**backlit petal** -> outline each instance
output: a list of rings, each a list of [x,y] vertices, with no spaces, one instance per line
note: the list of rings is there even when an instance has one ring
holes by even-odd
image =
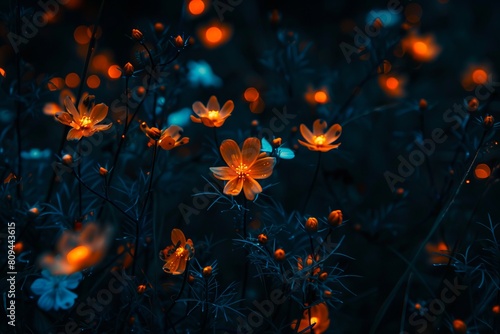
[[[261,149],[261,144],[259,139],[254,137],[253,137],[246,139],[244,143],[243,142],[242,155],[242,162],[249,167],[251,167],[256,160],[260,153]]]
[[[196,114],[199,116],[205,116],[208,112],[207,108],[200,102],[198,101],[194,103],[193,102],[192,108],[195,114]]]
[[[73,128],[73,129],[70,130],[67,135],[67,140],[77,140],[81,139],[83,135],[83,131],[79,130]]]
[[[173,244],[176,245],[179,243],[180,243],[180,247],[184,247],[185,243],[186,243],[186,239],[183,232],[179,229],[173,229],[171,233],[171,239]]]
[[[230,140],[224,140],[221,145],[220,147],[220,151],[223,158],[227,165],[232,168],[236,168],[241,163],[242,159],[242,155],[239,147],[237,143],[233,140],[228,139]]]
[[[55,292],[53,291],[48,291],[40,297],[37,304],[42,310],[49,311],[49,310],[54,308],[55,300]]]
[[[328,131],[325,133],[326,143],[329,144],[337,140],[340,136],[342,132],[342,127],[339,125],[341,124],[334,124],[334,125],[330,127]]]
[[[196,117],[192,115],[190,115],[191,122],[192,121],[196,123],[201,123],[201,119]]]
[[[64,309],[68,309],[72,306],[73,306],[74,302],[77,297],[78,296],[74,293],[64,288],[58,288],[55,293],[55,302],[54,306],[55,310],[58,310],[59,308]]]
[[[324,129],[326,129],[327,125],[327,124],[325,121],[318,119],[313,123],[313,134],[316,136],[324,134]]]
[[[246,177],[244,182],[244,186],[243,186],[245,197],[249,200],[254,200],[255,196],[256,195],[262,192],[262,188],[258,182],[254,179],[251,177]]]
[[[93,128],[94,132],[100,131],[104,131],[110,129],[112,125],[112,123],[108,123],[110,124],[102,124],[94,125]]]
[[[185,269],[186,269],[187,259],[182,258],[182,259],[179,260],[178,267],[175,272],[171,273],[175,275],[179,275],[183,273],[184,273]]]
[[[55,115],[56,120],[65,125],[69,126],[73,123],[73,119],[71,115],[69,113],[62,111],[61,112],[57,112]]]
[[[272,174],[274,166],[276,162],[276,159],[272,157],[266,157],[264,158],[258,159],[252,166],[250,172],[250,176],[255,179],[263,179],[267,178]]]
[[[207,104],[207,110],[210,111],[217,110],[215,111],[220,111],[220,106],[218,101],[216,97],[217,96],[211,96]]]
[[[303,124],[300,125],[300,130],[301,134],[304,138],[306,141],[311,143],[313,142],[313,138],[314,136],[310,130]]]
[[[314,151],[318,150],[316,146],[317,145],[313,145],[300,140],[297,141],[302,145],[306,147],[310,150]]]
[[[234,103],[232,100],[228,100],[223,106],[219,113],[219,116],[223,118],[227,118],[230,115],[234,108]]]
[[[237,175],[235,171],[229,167],[214,167],[210,168],[211,171],[217,179],[222,180],[230,180],[237,177]]]
[[[225,194],[234,196],[238,195],[241,191],[243,186],[243,178],[235,178],[235,179],[228,181],[223,191],[224,193]]]
[[[180,137],[183,130],[180,126],[174,125],[173,125],[162,131],[160,139],[162,139],[168,136],[174,138],[174,139],[178,139]]]
[[[72,116],[74,120],[78,122],[80,119],[80,115],[77,110],[75,106],[72,101],[70,96],[66,96],[64,100],[64,104],[66,108],[66,109]]]
[[[90,118],[94,125],[100,122],[107,116],[108,110],[108,106],[103,103],[98,104],[94,106],[94,107],[91,111]]]
[[[35,280],[31,286],[31,289],[33,293],[37,295],[41,295],[45,293],[50,289],[53,287],[51,287],[51,283],[48,279],[42,278],[38,278],[40,279]]]
[[[206,117],[201,117],[201,120],[204,125],[208,127],[214,127],[214,122],[208,118]]]

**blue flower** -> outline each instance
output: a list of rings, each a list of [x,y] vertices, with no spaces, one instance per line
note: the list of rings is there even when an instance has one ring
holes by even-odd
[[[38,306],[45,311],[51,310],[68,309],[73,306],[77,295],[68,289],[73,289],[77,287],[82,278],[82,274],[78,272],[68,276],[64,275],[52,276],[48,270],[43,270],[41,274],[44,277],[35,280],[31,286],[31,289],[34,294],[41,296],[38,301]]]
[[[400,17],[399,14],[389,10],[373,10],[368,13],[368,14],[366,18],[366,23],[370,25],[373,24],[374,20],[378,18],[380,19],[384,27],[389,27],[397,25],[400,21]]]
[[[199,86],[208,87],[218,87],[222,85],[222,80],[214,74],[210,66],[206,61],[201,60],[197,62],[195,61],[190,61],[187,63],[188,71],[187,78],[190,83],[195,87]]]

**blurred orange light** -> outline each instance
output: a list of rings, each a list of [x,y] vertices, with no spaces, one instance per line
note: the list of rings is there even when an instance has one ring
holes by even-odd
[[[386,81],[386,85],[388,89],[393,90],[397,89],[399,85],[399,81],[394,77],[388,77]]]
[[[428,50],[428,45],[421,41],[418,41],[413,44],[413,51],[418,54],[423,55],[425,55],[426,54]]]
[[[252,102],[250,102],[249,107],[251,112],[254,113],[258,114],[263,112],[265,108],[265,102],[260,98],[258,98],[258,99]]]
[[[98,76],[96,75],[92,75],[87,78],[87,86],[90,88],[95,89],[99,87],[100,85],[100,80]]]
[[[252,102],[256,101],[259,97],[260,94],[259,93],[256,88],[251,87],[249,88],[247,88],[244,93],[244,97],[247,102]]]
[[[326,93],[323,91],[317,91],[314,95],[314,99],[317,103],[322,104],[326,103],[328,101],[328,97]]]
[[[6,73],[4,69],[2,68],[0,68],[0,75],[4,77],[6,76]]]
[[[120,69],[117,65],[113,65],[108,68],[108,76],[112,79],[117,79],[121,77],[122,73]]]
[[[205,35],[208,42],[213,43],[217,43],[221,41],[223,36],[222,31],[220,28],[216,27],[211,27],[207,29]]]
[[[417,23],[419,22],[422,15],[422,8],[419,4],[415,3],[411,3],[406,6],[404,11],[406,19],[409,23]]]
[[[77,88],[80,83],[80,78],[78,74],[74,73],[70,73],[66,76],[65,81],[65,83],[68,87],[73,88]]]
[[[490,167],[486,164],[478,164],[475,169],[474,173],[477,179],[485,179],[489,177],[491,173],[491,171]]]
[[[77,246],[77,247],[71,250],[66,256],[67,260],[70,265],[77,265],[82,262],[83,262],[88,258],[90,254],[90,250],[88,247],[84,246]]]
[[[201,0],[191,0],[189,3],[188,7],[189,11],[192,15],[199,15],[203,13],[205,9],[205,5],[203,1]]]
[[[74,38],[77,43],[82,45],[87,44],[90,42],[90,38],[87,32],[89,27],[82,25],[76,28],[74,32]]]
[[[108,60],[106,56],[102,54],[99,54],[94,57],[92,61],[92,65],[94,69],[104,73],[107,73],[108,70],[110,65],[111,65]]]
[[[477,84],[482,84],[486,83],[487,79],[487,74],[485,70],[481,69],[477,69],[473,71],[472,76],[472,80]]]
[[[64,86],[64,81],[62,78],[58,77],[53,77],[55,78],[50,79],[47,85],[48,85],[48,88],[50,91],[54,91],[62,89]]]

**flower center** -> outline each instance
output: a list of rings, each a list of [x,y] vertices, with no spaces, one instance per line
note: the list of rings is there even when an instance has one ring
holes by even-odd
[[[320,135],[318,136],[314,136],[313,138],[314,144],[318,145],[322,145],[325,144],[326,140],[326,137],[324,135]]]
[[[240,163],[240,164],[235,170],[238,176],[238,178],[244,178],[249,175],[249,170],[247,165],[242,163]]]
[[[178,247],[175,252],[175,256],[178,257],[183,257],[185,255],[186,251],[183,247]]]
[[[310,323],[313,324],[318,324],[319,320],[317,317],[311,317]],[[317,327],[316,325],[315,327]]]
[[[92,120],[87,116],[83,116],[80,121],[80,126],[83,128],[87,128],[92,124]]]
[[[219,116],[219,111],[217,110],[212,110],[208,112],[208,117],[210,120],[214,120],[218,118]]]

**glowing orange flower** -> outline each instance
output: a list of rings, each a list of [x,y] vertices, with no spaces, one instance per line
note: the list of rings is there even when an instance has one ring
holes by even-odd
[[[153,146],[156,142],[158,146],[165,150],[170,150],[176,147],[189,143],[189,138],[185,137],[181,138],[183,130],[180,126],[174,125],[160,131],[157,127],[150,127],[144,122],[142,122],[140,128],[150,139],[148,143],[149,147]]]
[[[428,62],[434,60],[438,56],[441,51],[441,48],[435,42],[433,35],[418,36],[414,33],[412,33],[402,40],[402,45],[405,50],[410,53],[413,58],[418,61],[423,62]]]
[[[112,125],[112,123],[104,125],[98,125],[97,123],[101,122],[107,115],[108,111],[108,107],[102,103],[95,105],[94,99],[94,95],[87,95],[81,99],[77,110],[70,96],[65,97],[64,102],[67,112],[63,111],[55,114],[55,118],[64,125],[71,126],[72,128],[68,133],[67,140],[78,140],[84,137],[91,137],[95,132],[108,130]]]
[[[252,137],[245,140],[241,152],[237,143],[233,140],[226,140],[221,144],[220,149],[221,154],[228,167],[214,167],[210,168],[216,178],[228,181],[223,191],[225,194],[235,196],[239,194],[243,188],[245,196],[248,200],[254,200],[255,196],[262,192],[262,188],[256,179],[263,179],[268,178],[272,174],[276,159],[272,157],[268,157],[264,154],[260,154],[261,148],[261,144],[258,138]]]
[[[41,260],[41,266],[49,270],[52,275],[69,275],[95,265],[103,258],[107,250],[109,242],[110,228],[103,229],[94,223],[86,223],[80,232],[76,232],[65,230],[61,236],[57,244],[58,253],[56,255],[50,254],[43,256]]]
[[[221,127],[224,123],[226,119],[230,116],[234,108],[234,104],[232,100],[228,100],[221,109],[218,101],[215,96],[211,96],[208,102],[206,107],[199,101],[195,102],[192,106],[193,111],[200,117],[198,118],[192,115],[190,116],[192,121],[196,123],[202,123],[208,127]]]
[[[196,123],[202,123],[211,128],[215,127],[217,128],[222,126],[226,120],[231,114],[234,108],[234,104],[232,100],[227,101],[221,109],[219,102],[215,96],[212,96],[208,101],[207,106],[203,105],[200,101],[193,103],[193,110],[195,114],[199,116],[199,119],[191,114],[191,120]]]
[[[328,309],[326,303],[321,303],[311,307],[310,309],[304,311],[303,318],[300,320],[299,325],[297,332],[303,333],[320,334],[325,332],[328,328],[330,324],[329,314]],[[291,329],[295,329],[298,320],[294,320],[291,325]],[[303,331],[312,325],[311,329],[304,332]]]
[[[313,133],[303,124],[300,125],[300,131],[302,135],[307,142],[299,140],[298,139],[299,143],[306,147],[310,150],[315,151],[327,152],[340,146],[341,143],[330,145],[340,137],[342,131],[342,127],[338,124],[331,126],[326,133],[324,131],[327,127],[327,122],[317,119],[313,124]]]
[[[184,233],[178,229],[173,229],[171,233],[171,238],[173,245],[167,247],[160,252],[160,259],[166,262],[163,266],[163,270],[167,273],[174,275],[180,275],[185,271],[187,262],[194,256],[195,251],[193,243],[191,239],[186,240]]]

